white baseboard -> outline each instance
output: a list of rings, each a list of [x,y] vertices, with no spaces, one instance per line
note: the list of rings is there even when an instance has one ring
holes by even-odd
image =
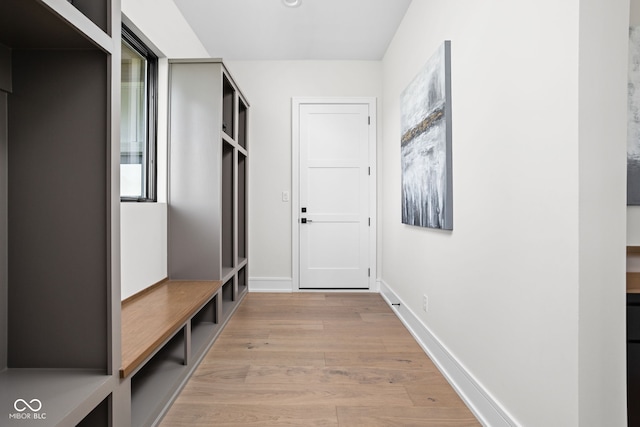
[[[380,279],[380,292],[382,296],[402,322],[470,409],[484,426],[497,427],[513,427],[518,425],[499,404],[473,377],[464,367],[432,333],[424,324],[384,281]],[[400,305],[391,305],[395,303]]]
[[[248,288],[249,292],[278,293],[299,292],[297,291],[312,292],[368,292],[379,293],[379,282],[374,282],[371,289],[364,289],[360,290],[348,289],[344,290],[338,289],[306,289],[300,290],[293,287],[293,278],[266,277],[261,278],[249,278]]]
[[[261,292],[282,293],[293,292],[293,283],[292,278],[276,278],[269,277],[267,278],[249,278],[248,289],[249,292]]]

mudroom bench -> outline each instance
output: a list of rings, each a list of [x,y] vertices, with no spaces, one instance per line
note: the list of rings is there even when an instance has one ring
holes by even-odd
[[[245,294],[234,291],[234,281],[183,281],[165,280],[129,298],[122,302],[122,366],[119,374],[124,387],[130,388],[132,426],[154,425],[160,420],[217,337]]]

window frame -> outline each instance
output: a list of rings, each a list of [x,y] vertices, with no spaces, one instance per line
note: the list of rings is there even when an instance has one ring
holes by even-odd
[[[157,104],[158,82],[158,58],[153,51],[146,46],[144,42],[129,29],[126,25],[122,24],[121,37],[122,41],[147,60],[147,88],[146,92],[147,112],[146,122],[147,133],[145,149],[146,154],[145,175],[145,182],[144,189],[146,194],[140,197],[120,196],[121,202],[157,202]]]

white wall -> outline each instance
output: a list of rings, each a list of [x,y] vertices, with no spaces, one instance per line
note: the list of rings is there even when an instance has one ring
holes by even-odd
[[[159,56],[157,153],[158,179],[157,185],[158,203],[122,203],[121,208],[122,298],[125,298],[167,277],[167,123],[168,101],[168,58],[203,58],[209,55],[172,0],[122,0],[123,22],[127,25]]]
[[[626,425],[626,287],[625,283],[626,229],[626,175],[628,44],[629,0],[613,2],[606,0],[581,0],[579,4],[580,14],[579,49],[579,273],[579,426]]]
[[[589,9],[579,16],[579,2],[490,0],[484,1],[414,1],[383,60],[384,103],[381,160],[382,280],[418,315],[429,330],[516,423],[533,426],[624,425],[624,308],[619,304],[623,299],[624,206],[619,199],[625,182],[620,181],[621,132],[617,127],[626,104],[620,97],[619,77],[611,86],[599,65],[578,84],[578,66],[589,67],[603,52],[584,45],[580,54],[590,58],[579,61],[580,19],[588,20],[590,31],[598,14]],[[439,45],[447,39],[452,41],[454,231],[446,232],[401,225],[399,95]],[[588,83],[613,91],[612,97],[580,97]],[[605,32],[620,25],[620,8],[613,8],[602,27]],[[620,72],[620,49],[615,49],[605,64]],[[606,229],[611,233],[595,252],[588,249]],[[586,354],[599,342],[606,343],[608,354],[600,350],[590,359]],[[593,162],[605,143],[613,145],[611,153]],[[591,106],[594,101],[608,101],[609,114]],[[429,313],[423,313],[421,303],[423,293],[429,296]],[[595,373],[597,380],[588,380],[582,362]],[[601,129],[588,113],[600,112]],[[620,43],[619,30],[604,39]],[[603,298],[603,312],[595,306],[596,294]],[[596,223],[607,213],[614,223]],[[600,262],[593,259],[605,251],[612,252]],[[605,205],[590,203],[599,197],[606,199]],[[593,336],[586,328],[600,323]],[[603,413],[611,417],[606,424],[601,423]],[[605,6],[604,0],[593,0],[597,6]],[[603,184],[589,188],[599,177]],[[592,131],[601,139],[585,137]]]
[[[274,282],[274,286],[290,286],[292,277],[291,254],[291,204],[282,200],[282,191],[291,191],[292,186],[291,179],[291,97],[346,97],[367,96],[380,97],[382,93],[381,61],[228,61],[227,65],[233,77],[250,103],[249,153],[249,271],[251,283],[262,282]]]
[[[209,57],[208,53],[198,38],[185,20],[180,11],[172,0],[121,0],[121,6],[125,24],[133,23],[146,39],[145,42],[150,41],[160,52],[162,56],[169,58],[198,58]]]
[[[121,247],[122,271],[121,298],[125,299],[149,286],[162,280],[167,276],[167,205],[163,203],[159,204],[149,203],[122,203],[121,208]]]

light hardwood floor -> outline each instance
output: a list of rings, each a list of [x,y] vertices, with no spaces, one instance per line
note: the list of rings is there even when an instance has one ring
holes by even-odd
[[[312,293],[272,294],[250,293],[246,297],[184,389],[162,422],[161,427],[212,426],[455,426],[480,426],[478,422],[409,333],[378,294],[350,293]]]

